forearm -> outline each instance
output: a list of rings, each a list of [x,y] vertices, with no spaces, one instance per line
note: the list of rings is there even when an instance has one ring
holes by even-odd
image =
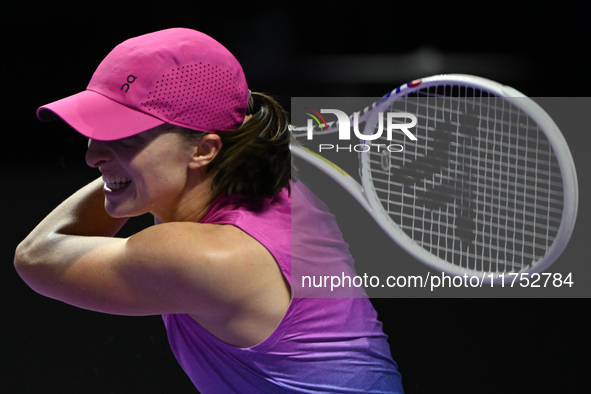
[[[58,240],[64,236],[104,236],[113,237],[125,223],[128,218],[113,218],[107,214],[104,208],[104,195],[102,191],[103,181],[99,178],[84,187],[71,196],[56,208],[42,221],[36,227],[17,248],[15,259],[15,264],[22,263],[31,263],[43,256],[47,257],[57,255],[61,252],[67,254],[67,250],[59,251],[66,244]]]

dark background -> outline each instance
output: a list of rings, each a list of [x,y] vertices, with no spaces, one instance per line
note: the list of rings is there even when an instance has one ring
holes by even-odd
[[[12,264],[15,245],[56,205],[99,173],[84,166],[85,139],[60,123],[45,124],[35,120],[36,107],[83,90],[97,65],[115,45],[130,37],[178,25],[207,32],[230,49],[243,64],[251,89],[276,95],[287,109],[292,96],[379,96],[409,80],[439,73],[464,72],[499,80],[531,96],[586,96],[591,86],[587,73],[591,31],[583,6],[557,3],[549,7],[537,2],[527,6],[517,2],[441,2],[405,1],[342,3],[316,2],[245,2],[231,5],[221,2],[97,2],[53,2],[13,5],[2,14],[3,42],[3,103],[5,118],[2,151],[2,202],[7,228],[1,240],[4,331],[1,341],[3,393],[187,393],[196,392],[169,350],[161,317],[130,318],[85,311],[36,295],[15,274]],[[584,392],[589,343],[589,299],[396,299],[372,299],[388,334],[394,359],[398,362],[407,393],[517,393]],[[141,217],[124,230],[131,233],[148,222]],[[588,127],[583,127],[576,144],[588,144]],[[586,168],[578,168],[580,184],[586,181]]]

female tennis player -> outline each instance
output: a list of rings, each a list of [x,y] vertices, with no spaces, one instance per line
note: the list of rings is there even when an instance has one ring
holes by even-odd
[[[54,210],[17,247],[14,264],[22,278],[38,293],[86,309],[121,315],[162,315],[171,347],[181,366],[202,393],[402,393],[401,380],[377,315],[367,298],[292,298],[291,264],[321,265],[329,261],[351,267],[353,261],[333,219],[324,206],[298,182],[291,183],[290,138],[286,114],[272,98],[262,94],[250,93],[240,64],[229,51],[211,37],[191,29],[174,28],[132,38],[119,45],[101,62],[85,91],[41,107],[37,114],[42,121],[60,118],[89,139],[86,163],[99,169],[103,176],[80,189]],[[126,239],[114,237],[128,218],[150,212],[157,223]],[[297,226],[297,245],[292,245],[292,217]]]

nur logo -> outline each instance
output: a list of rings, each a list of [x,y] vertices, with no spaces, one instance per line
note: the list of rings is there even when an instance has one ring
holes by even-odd
[[[313,119],[321,129],[328,130],[328,125],[322,114],[327,113],[333,114],[337,116],[339,132],[339,140],[351,140],[351,121],[345,112],[335,109],[322,109],[318,112],[310,108],[304,107],[308,112],[303,112],[313,118],[307,120],[307,139],[312,141],[314,133],[314,128]],[[386,115],[386,138],[392,141],[392,134],[394,130],[401,130],[411,140],[415,141],[418,139],[408,130],[417,125],[417,119],[414,114],[398,112],[388,112]],[[365,141],[372,141],[381,137],[384,130],[384,112],[378,112],[378,125],[377,130],[373,135],[362,134],[359,130],[359,112],[353,113],[353,130],[356,137]],[[410,119],[410,123],[395,123],[394,119]]]

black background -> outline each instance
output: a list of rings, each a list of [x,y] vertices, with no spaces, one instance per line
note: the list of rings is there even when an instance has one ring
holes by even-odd
[[[44,215],[75,190],[99,174],[84,165],[85,140],[61,123],[44,124],[35,119],[36,107],[83,90],[97,65],[115,45],[130,37],[165,28],[182,26],[204,31],[228,47],[243,64],[251,89],[276,95],[287,109],[292,96],[379,96],[410,79],[438,73],[464,72],[500,80],[531,96],[587,96],[591,84],[587,75],[591,30],[582,6],[561,3],[550,6],[512,2],[359,2],[355,4],[319,2],[246,2],[231,5],[220,2],[125,2],[51,2],[14,5],[3,13],[3,103],[5,120],[2,147],[2,203],[6,228],[2,238],[3,330],[1,391],[9,393],[187,393],[196,392],[169,350],[161,317],[130,318],[85,311],[36,295],[17,276],[12,265],[14,248]],[[407,393],[516,393],[585,392],[588,341],[589,299],[403,299],[372,299],[383,323]],[[130,233],[148,222],[140,217],[125,230]],[[397,58],[417,66],[395,68]],[[581,130],[580,144],[588,143],[588,130]],[[579,182],[586,182],[586,168],[579,168]],[[347,64],[348,69],[334,68],[334,64]]]

